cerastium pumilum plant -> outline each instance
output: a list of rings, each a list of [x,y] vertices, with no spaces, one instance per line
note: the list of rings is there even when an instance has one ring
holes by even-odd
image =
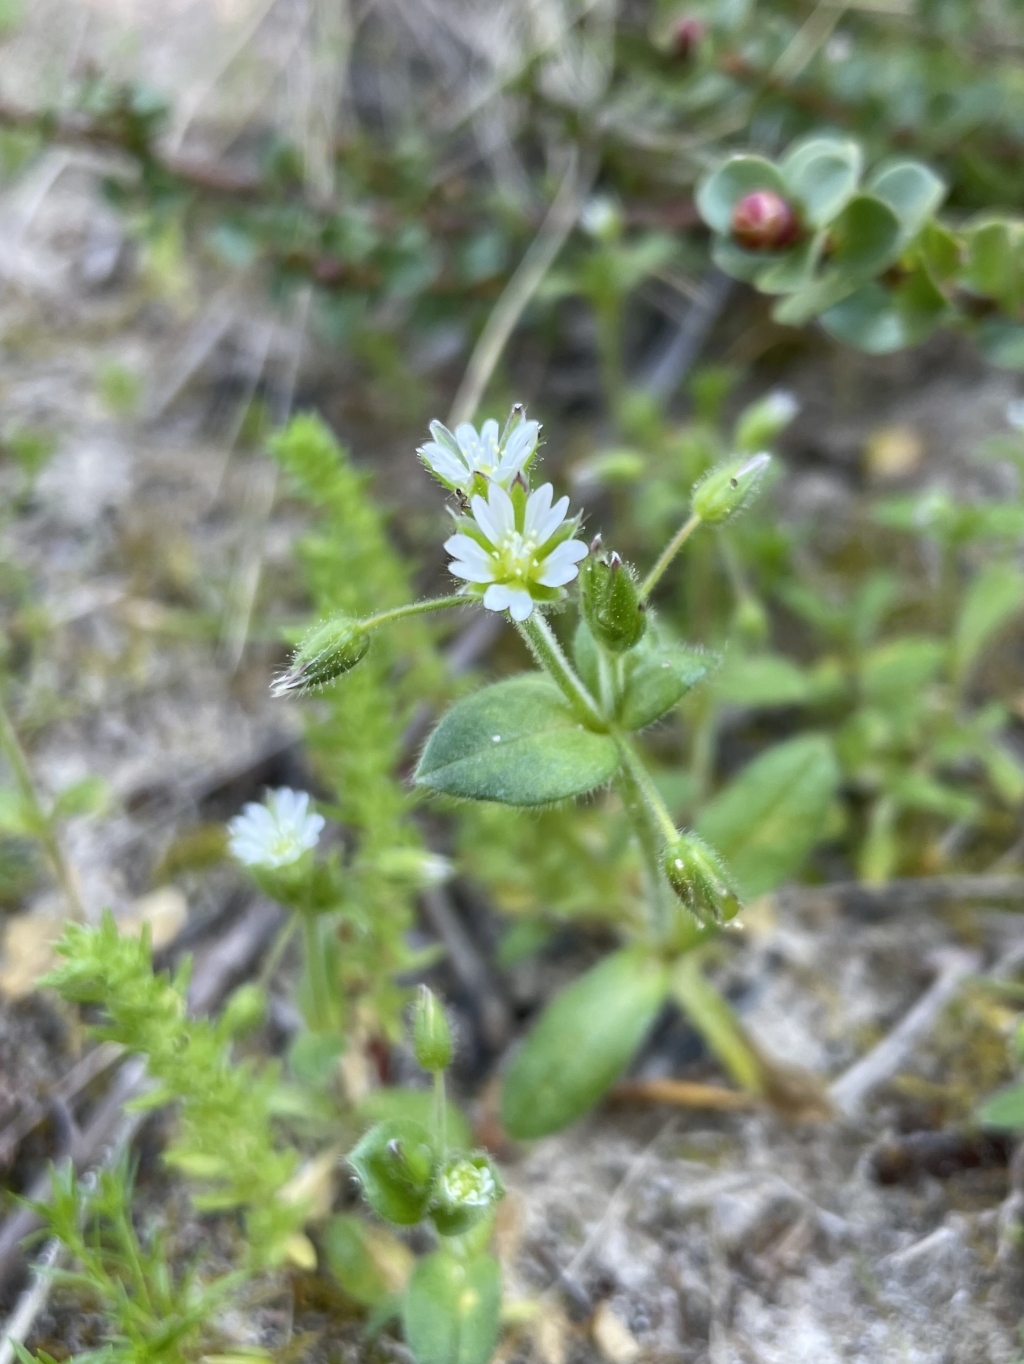
[[[652,592],[698,527],[723,525],[753,497],[771,459],[767,452],[745,454],[716,467],[693,488],[689,513],[644,577],[596,538],[588,544],[580,537],[580,519],[547,481],[531,486],[540,427],[517,405],[503,428],[491,419],[478,431],[467,422],[452,432],[436,421],[418,456],[450,494],[454,532],[445,542],[451,574],[463,584],[455,594],[403,605],[359,619],[344,613],[316,626],[275,688],[279,694],[316,689],[356,667],[366,654],[374,631],[399,618],[474,602],[507,616],[535,659],[538,670],[495,682],[460,700],[444,715],[425,745],[414,778],[420,787],[457,799],[539,808],[614,786],[642,855],[646,885],[644,918],[628,927],[628,942],[560,995],[542,1016],[505,1078],[502,1117],[510,1134],[529,1139],[563,1127],[591,1107],[626,1067],[668,998],[676,999],[738,1082],[757,1092],[770,1087],[770,1068],[743,1033],[727,1004],[704,978],[692,950],[713,937],[740,909],[735,887],[721,857],[696,834],[677,828],[634,737],[667,713],[715,664],[711,655],[671,640],[648,605]],[[574,583],[579,617],[569,657],[552,625],[552,614],[563,611]]]

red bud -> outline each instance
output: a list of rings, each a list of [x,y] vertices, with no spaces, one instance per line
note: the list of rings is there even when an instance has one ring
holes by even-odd
[[[789,246],[799,237],[801,230],[799,220],[791,204],[776,192],[768,190],[750,192],[737,202],[732,213],[731,224],[733,239],[745,249],[755,251],[775,251]]]

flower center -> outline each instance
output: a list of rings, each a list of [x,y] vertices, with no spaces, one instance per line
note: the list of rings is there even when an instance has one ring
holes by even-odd
[[[519,531],[513,531],[505,537],[497,548],[496,553],[501,581],[526,582],[536,567],[536,552],[539,544],[533,536],[523,536]]]

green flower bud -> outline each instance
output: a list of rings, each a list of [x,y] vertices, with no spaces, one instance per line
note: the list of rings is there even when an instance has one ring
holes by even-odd
[[[349,1156],[349,1162],[359,1177],[367,1203],[385,1220],[398,1225],[411,1225],[421,1221],[426,1214],[432,1195],[437,1161],[428,1131],[418,1123],[407,1120],[390,1120],[378,1124],[365,1134]]]
[[[444,884],[452,878],[455,869],[450,859],[440,854],[411,846],[386,849],[376,860],[377,869],[387,878],[416,889],[427,889]]]
[[[754,494],[770,462],[770,454],[761,453],[749,458],[733,460],[712,470],[694,486],[692,494],[692,510],[706,525],[722,524],[740,512]]]
[[[413,1030],[414,1049],[417,1061],[423,1069],[433,1073],[443,1071],[450,1063],[452,1055],[452,1042],[450,1028],[443,1007],[430,989],[425,985],[420,987],[415,1008]]]
[[[782,390],[776,390],[749,406],[739,415],[734,434],[734,447],[737,451],[755,453],[765,450],[793,420],[800,410],[800,404],[793,394]]]
[[[271,688],[271,694],[276,697],[292,694],[304,695],[315,689],[321,688],[357,665],[366,654],[370,641],[369,634],[360,621],[346,615],[338,615],[316,626],[305,638],[294,655],[290,666],[285,673],[275,680]]]
[[[630,567],[623,562],[617,553],[599,555],[600,537],[591,545],[591,553],[580,571],[582,613],[595,639],[613,653],[622,653],[634,647],[642,638],[647,627],[646,609],[640,599],[638,585]]]
[[[504,1195],[504,1187],[498,1172],[488,1155],[482,1151],[452,1157],[443,1165],[436,1180],[434,1196],[430,1208],[430,1215],[438,1232],[444,1236],[462,1235],[482,1219]]]
[[[696,834],[682,833],[664,849],[663,868],[670,885],[686,908],[703,924],[713,923],[722,924],[735,918],[741,907],[732,879],[719,855]]]

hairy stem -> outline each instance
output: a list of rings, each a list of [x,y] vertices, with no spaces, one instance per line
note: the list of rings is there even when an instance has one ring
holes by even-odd
[[[447,1152],[447,1110],[444,1071],[435,1071],[433,1077],[433,1096],[432,1119],[434,1143],[442,1161],[446,1160]]]
[[[674,837],[676,831],[644,765],[623,735],[615,735],[622,761],[616,780],[617,785],[641,852],[648,884],[649,916],[651,926],[658,937],[664,937],[669,927],[670,917],[669,888],[662,872],[662,855],[667,837]],[[653,789],[656,800],[650,798]]]
[[[424,600],[393,608],[361,620],[360,624],[368,630],[404,618],[434,611],[472,604],[471,599],[459,594],[453,594],[448,596]]]
[[[34,833],[41,843],[56,879],[66,899],[71,917],[84,923],[87,917],[79,894],[74,873],[63,853],[52,819],[44,810],[35,789],[27,756],[22,747],[2,696],[0,696],[0,748],[11,769],[22,800],[30,813]]]
[[[571,666],[548,623],[537,611],[525,620],[518,623],[518,629],[538,664],[552,679],[563,693],[580,722],[593,730],[606,731],[608,727],[591,695]]]
[[[679,529],[668,544],[642,584],[640,594],[642,600],[646,599],[665,572],[685,542],[701,523],[701,519],[695,512]]]

